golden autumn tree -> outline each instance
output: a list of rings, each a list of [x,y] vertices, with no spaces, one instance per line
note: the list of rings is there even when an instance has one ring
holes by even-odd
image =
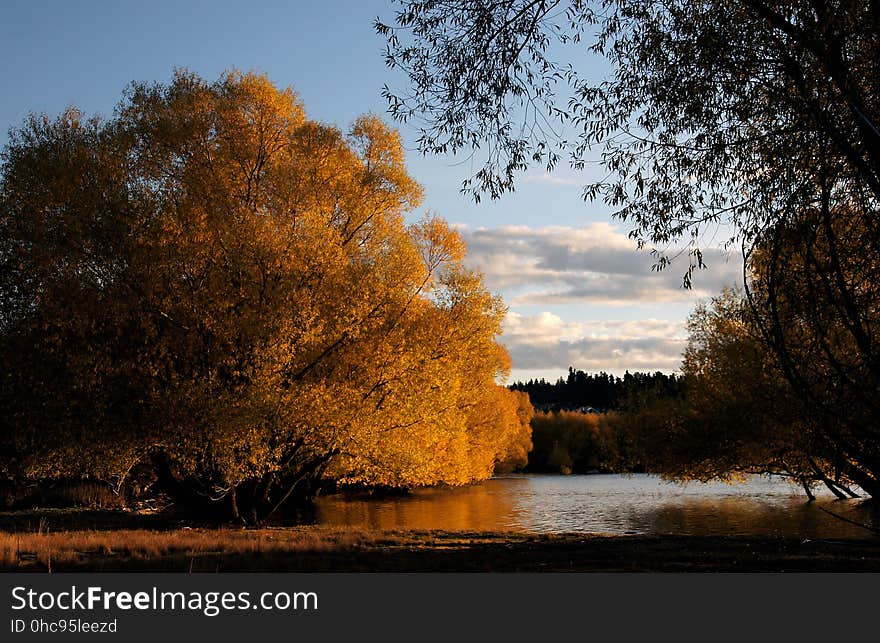
[[[231,72],[212,83],[180,70],[169,85],[132,84],[111,120],[90,119],[71,109],[54,119],[35,115],[12,134],[4,153],[0,197],[0,338],[3,470],[13,478],[90,477],[122,486],[134,468],[148,468],[160,487],[186,505],[218,508],[246,521],[260,521],[290,499],[309,497],[323,481],[372,485],[461,484],[490,476],[496,463],[524,450],[529,430],[523,404],[495,382],[508,368],[508,357],[496,341],[505,308],[462,263],[465,247],[459,235],[434,216],[408,226],[403,216],[421,203],[421,187],[407,174],[399,136],[374,116],[360,117],[347,132],[310,120],[292,90],[279,90],[263,76]]]

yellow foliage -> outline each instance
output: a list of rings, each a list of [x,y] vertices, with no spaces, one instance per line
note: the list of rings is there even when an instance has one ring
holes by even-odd
[[[14,370],[34,360],[45,365],[4,390],[5,403],[27,389],[32,412],[13,406],[16,461],[3,464],[27,475],[87,475],[123,479],[134,464],[160,452],[170,459],[178,477],[196,479],[208,493],[221,495],[243,483],[268,484],[276,474],[332,477],[346,483],[392,485],[459,484],[490,476],[497,461],[522,458],[528,447],[528,403],[495,383],[509,371],[509,359],[497,341],[505,308],[462,263],[465,247],[461,237],[435,216],[406,227],[403,215],[419,205],[423,190],[407,173],[399,135],[374,116],[360,117],[347,132],[309,120],[292,90],[279,90],[264,76],[234,71],[211,83],[179,70],[170,86],[133,84],[112,120],[104,123],[69,112],[54,122],[35,119],[13,136],[3,174],[3,248],[5,265],[20,265],[3,312],[3,366]],[[44,432],[40,447],[32,444],[33,431]]]

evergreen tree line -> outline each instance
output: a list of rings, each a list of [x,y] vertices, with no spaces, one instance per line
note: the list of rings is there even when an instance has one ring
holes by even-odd
[[[589,408],[599,412],[622,409],[631,401],[650,395],[654,397],[669,398],[679,397],[683,391],[683,379],[675,374],[665,374],[659,371],[652,373],[626,372],[622,378],[605,372],[590,373],[570,367],[566,378],[561,377],[552,383],[542,378],[538,380],[532,379],[526,382],[517,381],[510,386],[511,390],[527,393],[534,407],[543,411],[564,410],[575,410]]]

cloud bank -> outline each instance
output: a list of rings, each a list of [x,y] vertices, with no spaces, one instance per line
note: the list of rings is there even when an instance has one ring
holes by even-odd
[[[468,244],[468,265],[483,272],[486,284],[492,291],[501,292],[511,309],[506,319],[502,340],[512,355],[515,379],[521,372],[554,371],[562,374],[570,366],[589,371],[605,371],[621,374],[625,371],[673,371],[679,367],[687,338],[682,308],[720,292],[723,287],[741,284],[742,264],[738,254],[710,248],[702,253],[708,269],[695,271],[692,290],[682,288],[682,279],[689,263],[686,255],[661,271],[651,270],[657,258],[643,249],[611,223],[594,223],[581,227],[548,226],[544,227],[510,226],[487,229],[459,228]],[[644,308],[644,318],[637,321],[615,321],[615,317],[632,317],[631,307]],[[531,314],[545,306],[556,311]],[[623,306],[630,307],[629,315],[620,315]],[[570,321],[587,318],[592,321]]]
[[[708,269],[695,272],[692,290],[682,288],[682,278],[687,268],[687,257],[682,257],[664,270],[651,270],[656,259],[649,251],[637,249],[636,243],[610,223],[595,223],[582,227],[549,226],[545,227],[509,226],[489,229],[461,229],[469,249],[468,260],[471,267],[481,270],[490,289],[504,292],[510,306],[537,305],[586,304],[607,306],[660,304],[690,302],[716,294],[724,287],[741,283],[741,260],[738,254],[710,248],[702,253]]]
[[[569,365],[587,371],[604,371],[621,374],[625,371],[657,371],[671,372],[679,367],[686,342],[685,322],[650,319],[635,321],[605,321],[571,322],[549,312],[528,316],[511,311],[506,318],[502,340],[510,352],[514,367],[519,371],[556,369],[562,373]]]

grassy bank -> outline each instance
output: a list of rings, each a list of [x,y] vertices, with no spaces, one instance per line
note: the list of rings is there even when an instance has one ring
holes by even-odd
[[[113,571],[215,572],[222,571],[593,571],[628,572],[731,571],[880,571],[880,539],[838,541],[737,537],[537,535],[524,533],[456,532],[430,531],[381,532],[306,526],[247,530],[232,528],[182,527],[156,521],[149,527],[118,527],[118,515],[110,513],[79,514],[77,521],[93,527],[54,530],[51,522],[62,523],[57,514],[38,521],[36,530],[27,529],[35,515],[23,516],[0,515],[0,568],[5,571],[54,572]]]

